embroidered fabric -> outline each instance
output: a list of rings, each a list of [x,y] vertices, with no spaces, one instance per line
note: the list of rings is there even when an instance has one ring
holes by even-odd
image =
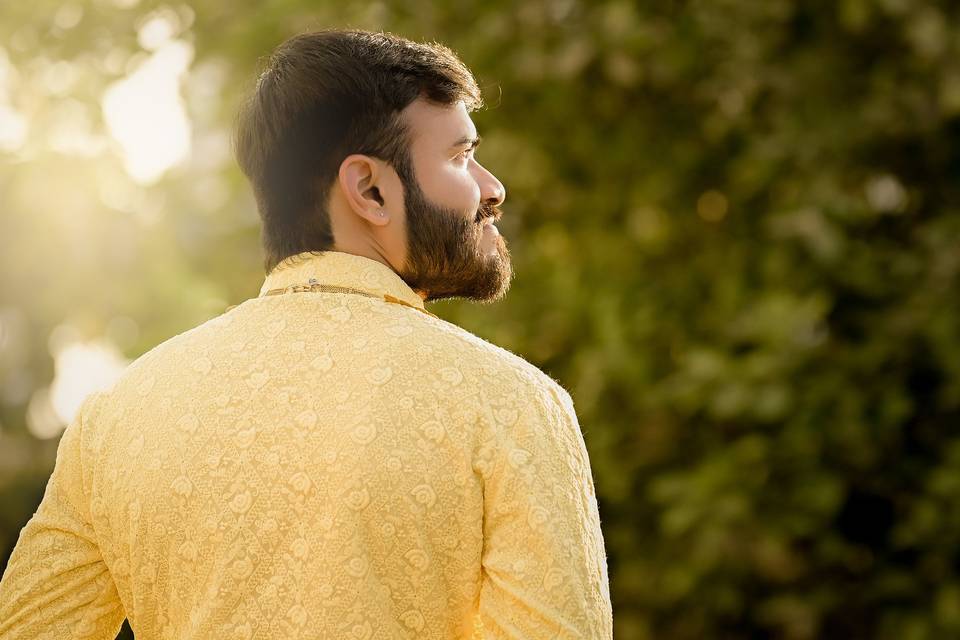
[[[89,396],[59,442],[56,464],[37,512],[23,529],[0,583],[0,637],[5,639],[114,638],[126,616],[138,640],[350,638],[612,638],[612,618],[605,551],[588,455],[570,395],[554,380],[523,359],[424,311],[422,299],[385,265],[359,256],[329,252],[288,262],[267,276],[260,295],[154,348],[131,364],[114,388]],[[269,292],[311,281],[356,290],[360,295],[321,289],[280,296]]]

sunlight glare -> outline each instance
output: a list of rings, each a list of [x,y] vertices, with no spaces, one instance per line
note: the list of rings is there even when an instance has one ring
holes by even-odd
[[[178,40],[172,40],[159,48],[129,76],[112,84],[104,94],[102,105],[105,119],[111,135],[123,149],[125,169],[134,180],[142,184],[150,184],[159,179],[163,173],[186,157],[190,149],[190,125],[180,91],[180,81],[190,65],[194,52],[191,44]]]
[[[26,118],[17,111],[10,103],[10,97],[17,79],[16,70],[10,62],[5,49],[0,45],[0,152],[10,152],[18,150],[26,140],[28,128]]]
[[[109,388],[120,376],[129,362],[111,342],[101,339],[90,341],[61,340],[61,344],[54,354],[55,368],[55,376],[49,390],[49,401],[51,408],[63,427],[72,421],[83,402],[91,393]],[[49,424],[45,424],[44,435],[34,434],[40,437],[51,437],[58,434],[50,434]]]

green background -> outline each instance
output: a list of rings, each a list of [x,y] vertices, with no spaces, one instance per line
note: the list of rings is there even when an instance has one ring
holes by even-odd
[[[257,216],[250,190],[229,154],[229,130],[240,99],[252,86],[262,57],[294,32],[331,26],[362,27],[446,43],[476,72],[488,106],[473,117],[485,141],[477,156],[508,188],[501,228],[510,245],[517,275],[508,298],[491,306],[452,301],[430,305],[431,311],[523,356],[560,381],[572,394],[590,454],[609,560],[617,639],[780,638],[960,638],[960,124],[960,17],[954,4],[910,0],[527,1],[360,2],[208,0],[191,4],[106,0],[71,4],[33,0],[0,4],[0,58],[9,60],[0,100],[21,115],[21,133],[0,149],[0,559],[4,562],[39,500],[53,464],[57,437],[38,438],[28,425],[49,412],[46,390],[57,375],[52,337],[110,341],[128,359],[256,294],[263,279]],[[148,185],[126,175],[119,147],[107,136],[101,99],[108,87],[150,56],[137,32],[152,15],[175,27],[167,37],[190,43],[195,54],[179,85],[193,133],[189,156]]]

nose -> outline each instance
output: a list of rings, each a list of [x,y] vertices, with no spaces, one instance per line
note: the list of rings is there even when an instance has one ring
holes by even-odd
[[[505,187],[493,174],[480,164],[476,162],[477,172],[476,178],[481,192],[481,200],[486,203],[496,206],[500,205],[504,202],[506,194]]]

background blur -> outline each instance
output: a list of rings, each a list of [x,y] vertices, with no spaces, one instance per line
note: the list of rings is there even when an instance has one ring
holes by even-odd
[[[485,141],[478,155],[509,189],[501,229],[510,243],[518,275],[506,300],[494,305],[440,302],[430,310],[534,362],[560,381],[574,397],[592,462],[609,559],[616,634],[618,639],[847,638],[914,639],[960,637],[960,21],[957,9],[921,0],[740,0],[639,2],[567,0],[409,2],[60,0],[19,0],[0,7],[0,567],[41,499],[60,435],[85,395],[112,380],[129,360],[257,293],[263,279],[257,214],[249,188],[232,160],[228,133],[241,96],[253,86],[261,58],[294,32],[334,25],[379,29],[446,43],[476,72],[489,106],[473,116]]]

